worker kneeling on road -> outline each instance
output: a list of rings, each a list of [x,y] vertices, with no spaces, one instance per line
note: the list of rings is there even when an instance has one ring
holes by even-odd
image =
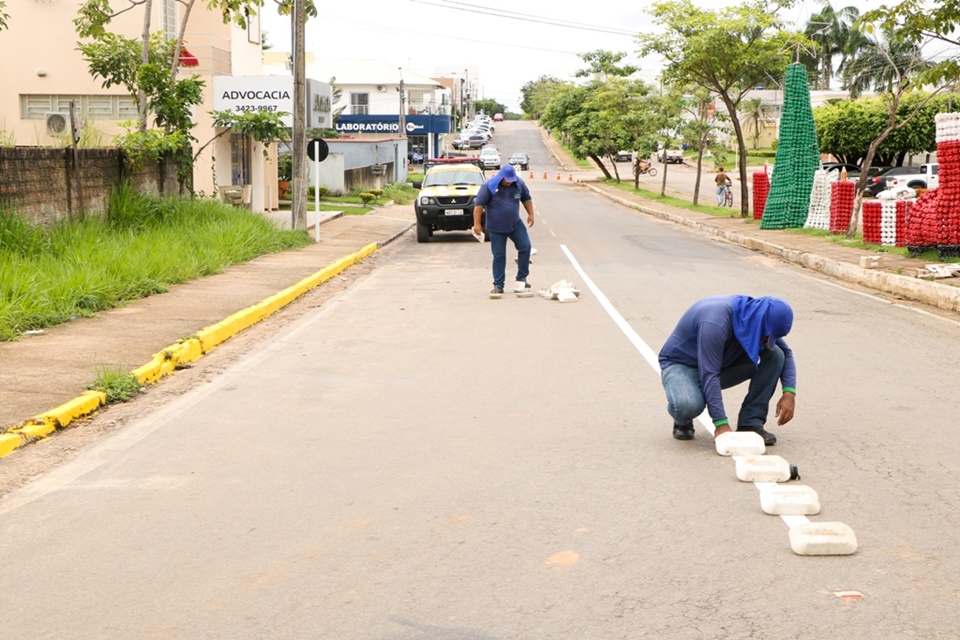
[[[700,300],[684,313],[659,353],[662,381],[668,401],[667,410],[674,422],[673,436],[680,441],[694,438],[693,420],[706,408],[715,427],[714,437],[731,430],[720,391],[749,380],[749,387],[738,416],[737,431],[753,431],[761,435],[768,446],[776,443],[776,436],[764,429],[770,403],[778,382],[782,381],[783,394],[776,406],[777,425],[787,424],[794,416],[796,387],[796,367],[792,351],[783,339],[790,331],[793,320],[793,310],[786,301],[773,297],[754,298],[742,295],[711,296]]]

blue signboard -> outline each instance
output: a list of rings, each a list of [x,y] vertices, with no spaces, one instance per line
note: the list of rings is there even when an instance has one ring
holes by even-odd
[[[395,115],[353,115],[341,114],[336,123],[336,131],[347,135],[363,133],[368,134],[381,133],[387,135],[399,135],[399,117]],[[429,115],[406,115],[406,136],[447,133],[451,132],[452,118],[448,115]]]

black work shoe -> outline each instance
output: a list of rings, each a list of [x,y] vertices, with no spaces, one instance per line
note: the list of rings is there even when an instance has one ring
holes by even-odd
[[[691,424],[687,425],[674,425],[673,432],[673,437],[678,440],[692,440],[694,437],[694,426]]]
[[[495,287],[491,291],[489,295],[490,299],[500,299],[503,294],[503,287]]]
[[[775,434],[767,431],[761,426],[737,426],[737,432],[752,431],[759,434],[763,439],[766,446],[772,446],[776,444],[777,438]]]

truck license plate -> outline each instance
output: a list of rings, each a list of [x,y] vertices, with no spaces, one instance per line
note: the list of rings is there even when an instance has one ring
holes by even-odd
[[[445,211],[445,215],[450,216],[464,215],[464,210],[462,209],[449,209]]]

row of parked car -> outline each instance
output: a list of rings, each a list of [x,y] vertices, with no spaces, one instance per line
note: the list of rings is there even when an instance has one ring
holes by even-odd
[[[495,129],[495,125],[491,118],[481,113],[471,122],[459,132],[458,136],[452,143],[453,148],[458,150],[473,149],[480,149],[490,141]]]
[[[932,189],[938,187],[938,163],[928,163],[917,167],[903,166],[899,167],[879,166],[869,167],[867,184],[864,190],[864,195],[874,197],[887,190],[907,188],[915,190],[920,189]],[[855,164],[839,163],[823,163],[823,169],[834,171],[847,171],[847,179],[858,180],[861,174],[861,167]]]

